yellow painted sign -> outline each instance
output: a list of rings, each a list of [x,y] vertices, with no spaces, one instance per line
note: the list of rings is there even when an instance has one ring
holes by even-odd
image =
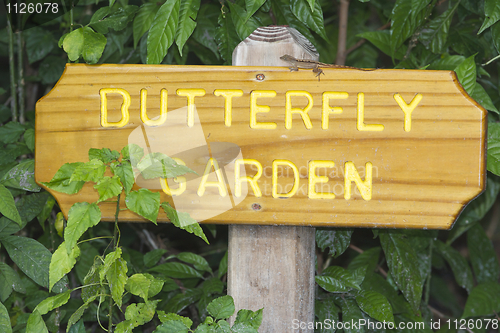
[[[350,69],[324,69],[325,74],[319,82],[310,71],[291,72],[283,67],[223,67],[201,66],[90,65],[69,64],[55,88],[37,103],[35,177],[38,183],[50,181],[61,165],[70,162],[88,161],[88,148],[108,148],[119,150],[131,142],[150,152],[160,152],[198,172],[173,179],[145,179],[137,173],[134,189],[145,188],[157,191],[179,211],[186,211],[197,220],[211,223],[416,228],[449,229],[464,206],[485,189],[485,140],[487,112],[465,93],[452,71],[388,70],[362,71]],[[73,202],[97,200],[98,194],[88,183],[77,196],[52,192],[66,216]],[[100,205],[104,220],[114,220],[115,204],[103,201]],[[143,219],[129,210],[120,214],[122,220],[135,221]],[[160,215],[158,221],[168,221],[166,215]]]

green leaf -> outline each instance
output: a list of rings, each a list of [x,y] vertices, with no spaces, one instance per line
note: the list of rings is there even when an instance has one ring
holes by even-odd
[[[26,43],[26,51],[28,58],[30,64],[42,59],[48,55],[53,49],[56,43],[56,42],[50,31],[43,29],[39,27],[33,27],[24,34]]]
[[[121,183],[125,190],[127,195],[130,192],[135,182],[134,173],[130,162],[126,160],[119,162],[113,162],[110,166],[114,174],[119,177]]]
[[[0,239],[4,237],[5,236],[10,235],[15,233],[21,229],[21,226],[17,223],[11,220],[4,216],[3,215],[0,219]]]
[[[260,25],[256,18],[252,17],[248,17],[247,12],[242,7],[235,3],[227,2],[230,9],[230,13],[226,15],[230,15],[235,28],[238,35],[241,40],[243,40],[250,35],[253,31],[257,29]]]
[[[360,288],[356,280],[349,271],[339,266],[330,266],[323,271],[321,276],[316,276],[315,279],[319,286],[331,293],[346,292],[352,289],[356,289],[359,290]]]
[[[378,265],[378,261],[380,254],[380,247],[373,247],[365,251],[354,258],[350,262],[348,266],[348,270],[353,271],[363,267],[367,267],[367,271],[370,272],[374,271]]]
[[[128,23],[132,20],[135,14],[139,7],[132,5],[128,5],[123,7],[116,7],[112,8],[108,7],[103,7],[96,11],[92,17],[89,24],[94,30],[101,34],[107,34],[110,28],[116,31],[122,30],[126,28]]]
[[[455,277],[456,281],[460,286],[464,288],[469,292],[470,292],[473,286],[473,279],[472,272],[465,258],[456,250],[450,246],[445,244],[438,240],[434,240],[434,246],[440,255],[447,261],[451,268]]]
[[[26,324],[26,332],[32,333],[30,332],[43,333],[48,333],[48,330],[45,324],[41,315],[38,311],[33,311],[35,312],[31,313]]]
[[[198,255],[191,252],[182,252],[177,255],[177,258],[182,261],[191,264],[193,264],[196,269],[208,272],[212,274],[212,270],[209,265],[206,259]]]
[[[215,39],[217,43],[221,57],[225,62],[227,64],[231,64],[233,51],[241,40],[238,35],[230,15],[228,14],[225,15],[221,13],[218,18],[218,25],[215,30]]]
[[[234,323],[235,325],[239,323],[247,324],[254,328],[254,329],[258,329],[260,326],[262,322],[263,314],[263,308],[256,311],[255,311],[244,309],[239,310],[238,312]]]
[[[4,236],[1,241],[8,253],[10,257],[19,268],[30,278],[36,283],[43,287],[48,288],[49,286],[49,267],[52,255],[48,249],[40,243],[33,239],[19,236]],[[62,291],[60,287],[56,288],[56,292],[60,292]],[[67,279],[62,281],[62,284],[67,283]]]
[[[249,19],[266,1],[267,0],[247,0],[249,1],[245,1],[246,10],[247,14],[247,18],[245,19]],[[314,8],[314,0],[310,0],[308,1],[312,1],[312,5],[310,6],[311,10]]]
[[[414,312],[417,312],[421,302],[423,286],[423,280],[419,268],[419,260],[414,250],[402,234],[392,233],[387,231],[379,232],[381,244],[386,257],[387,263],[394,281],[410,304]]]
[[[330,249],[329,255],[333,257],[337,257],[343,253],[347,249],[350,244],[352,234],[354,229],[317,229],[315,238],[317,246],[319,246],[323,252],[328,246]]]
[[[36,184],[34,177],[34,169],[35,163],[33,159],[28,159],[23,161],[11,169],[6,173],[4,175],[0,181],[3,185],[13,188],[20,189],[32,192],[38,192],[42,189]]]
[[[12,121],[2,126],[0,126],[0,142],[7,143],[5,144],[17,142],[22,134],[26,131],[25,130],[24,126],[17,122]]]
[[[203,5],[200,9],[197,19],[197,25],[192,35],[194,40],[212,51],[218,60],[220,57],[218,47],[215,41],[216,28],[214,23],[210,16],[214,15],[214,13],[218,16],[216,7],[212,5]],[[248,0],[246,3],[249,4]]]
[[[8,311],[5,306],[1,303],[0,304],[0,331],[4,332],[5,333],[12,333],[12,330],[10,318]]]
[[[136,166],[143,157],[144,155],[144,149],[139,146],[136,144],[129,144],[122,149],[121,152],[123,159],[130,161],[130,162],[132,166]]]
[[[500,312],[500,284],[497,282],[488,282],[486,283],[480,284],[473,289],[470,293],[465,305],[464,314],[463,312],[462,318],[485,316],[493,315]]]
[[[143,260],[146,267],[150,267],[155,266],[164,254],[168,251],[164,249],[155,249],[153,250],[148,252],[144,255]]]
[[[421,8],[412,8],[414,2],[409,0],[397,0],[393,8],[391,19],[392,17],[390,33],[391,35],[390,44],[391,54],[393,57],[407,39],[412,36],[420,24],[423,18],[421,14]]]
[[[170,299],[164,308],[165,312],[169,312],[176,313],[180,312],[188,306],[200,300],[202,294],[201,290],[197,289],[185,289],[183,292],[176,295]]]
[[[79,166],[83,165],[83,162],[77,162],[75,163],[67,163],[61,166],[54,176],[50,182],[43,182],[42,184],[53,190],[64,193],[69,194],[75,194],[79,192],[83,186],[85,182],[81,181],[71,182],[70,179],[73,173]]]
[[[127,262],[121,258],[119,258],[112,263],[109,269],[106,274],[106,278],[108,282],[112,297],[118,307],[122,307],[122,296],[124,292],[127,281],[127,274],[128,270],[127,266]]]
[[[105,47],[107,43],[106,37],[102,34],[96,32],[89,27],[84,27],[83,30],[84,40],[84,44],[82,52],[83,59],[89,64],[96,64],[101,57]]]
[[[24,134],[24,140],[26,144],[27,147],[33,152],[34,152],[35,144],[35,130],[31,128],[30,128],[26,130]]]
[[[82,297],[83,302],[89,302],[90,299],[95,299],[98,295],[102,287],[100,277],[100,273],[102,266],[98,260],[96,264],[92,265],[89,269],[86,276],[82,279],[83,281],[83,285],[87,286],[82,288],[81,299]],[[82,261],[80,260],[79,264]],[[77,268],[78,270],[78,265]]]
[[[189,327],[185,325],[184,321],[178,320],[168,320],[159,325],[153,333],[189,333]]]
[[[390,322],[394,323],[394,318],[391,305],[385,296],[377,292],[371,291],[361,290],[356,297],[356,301],[360,308],[365,312],[371,317],[381,322]]]
[[[142,36],[149,30],[158,11],[160,7],[157,3],[144,3],[139,9],[134,19],[133,26],[133,31],[134,49],[136,48],[139,41]]]
[[[62,242],[52,256],[49,268],[49,291],[51,291],[53,286],[60,280],[68,273],[72,270],[76,262],[76,258],[78,258],[80,254],[80,249],[76,244],[69,255],[66,248],[65,242]],[[40,311],[43,316],[44,312]]]
[[[437,70],[453,70],[458,66],[466,59],[464,56],[458,55],[445,55],[444,57],[440,58],[435,61],[431,63],[428,69]]]
[[[182,50],[184,45],[195,29],[196,25],[197,25],[196,20],[197,16],[200,6],[200,0],[183,0],[180,4],[178,23],[175,39],[180,54],[182,57]]]
[[[193,171],[193,170],[186,166],[178,164],[175,160],[164,154],[160,153],[151,153],[146,156],[137,164],[137,168],[141,171],[142,176],[146,179],[150,179],[159,177],[166,178],[171,178],[182,175],[188,173],[197,173]]]
[[[190,233],[194,233],[194,234],[202,239],[208,244],[209,244],[208,240],[202,229],[199,224],[195,219],[191,218],[189,214],[184,212],[178,212],[167,203],[162,203],[161,206],[166,213],[170,221],[177,227],[181,229],[185,230]]]
[[[500,114],[500,113],[493,103],[490,97],[481,84],[477,83],[476,83],[474,87],[474,91],[472,92],[471,97],[484,107],[486,109],[490,111],[496,112],[498,114]]]
[[[498,1],[494,0],[485,0],[484,6],[485,12],[485,19],[481,27],[478,32],[478,34],[480,34],[489,27],[494,24],[498,21],[500,20],[500,4]]]
[[[315,303],[315,314],[317,322],[325,322],[325,320],[332,321],[338,321],[339,315],[340,310],[335,303],[335,300],[332,294],[331,294],[326,297],[320,299],[316,296]],[[331,333],[328,329],[324,327],[320,328],[318,326],[318,333]]]
[[[233,315],[235,311],[235,307],[234,302],[232,296],[226,295],[213,300],[213,301],[208,304],[207,309],[208,313],[216,320],[222,319],[226,319]]]
[[[11,193],[4,185],[0,184],[0,213],[6,217],[16,222],[20,226],[24,225],[22,221],[18,211],[15,204],[14,199]]]
[[[149,270],[158,272],[168,277],[180,279],[185,278],[202,278],[202,274],[197,271],[191,267],[181,263],[173,262],[168,262],[170,263],[165,263],[154,267]]]
[[[159,64],[162,62],[174,40],[175,34],[178,24],[179,18],[180,0],[167,0],[160,8],[156,14],[148,34],[147,41],[147,64]]]
[[[80,56],[83,50],[84,46],[84,38],[83,27],[78,29],[74,30],[67,35],[65,37],[62,44],[64,50],[68,55],[69,61],[77,61]]]
[[[68,253],[71,253],[79,238],[90,228],[98,224],[101,218],[101,212],[99,207],[94,203],[90,204],[87,202],[76,202],[70,209],[68,215],[67,227],[64,230],[64,237]]]
[[[485,232],[480,224],[476,224],[467,231],[467,246],[469,250],[470,260],[478,283],[480,284],[488,282],[498,282],[500,275],[500,267],[498,261],[497,256],[491,241],[488,238]]]
[[[456,2],[455,6],[451,7],[442,14],[428,23],[427,25],[423,27],[419,36],[419,40],[424,44],[426,48],[431,50],[434,53],[439,54],[443,52],[449,32],[449,28],[454,14],[460,2]]]
[[[151,285],[151,281],[143,274],[134,274],[128,278],[127,283],[125,287],[127,291],[128,291],[134,295],[142,297],[146,302],[148,298],[148,292]]]
[[[466,92],[471,96],[474,91],[476,83],[476,64],[474,59],[475,55],[469,57],[463,62],[458,66],[455,69],[458,79],[461,84]]]
[[[116,176],[110,177],[106,176],[99,180],[94,187],[99,193],[99,198],[97,201],[97,203],[104,201],[116,196],[122,192],[123,188],[119,177],[115,175]]]
[[[68,321],[66,331],[69,332],[71,327],[78,322],[83,315],[85,311],[89,306],[92,301],[95,300],[95,297],[85,303],[76,310],[70,317]]]
[[[493,43],[498,53],[499,52],[500,54],[500,23],[498,22],[491,26],[491,31],[492,35]]]
[[[119,159],[120,155],[118,151],[107,148],[98,149],[96,148],[90,148],[88,154],[89,160],[91,160],[96,159],[101,161],[106,164],[108,164]]]
[[[500,123],[493,122],[489,122],[488,125],[487,163],[487,170],[497,175],[500,175]]]
[[[346,298],[341,302],[342,306],[342,321],[351,323],[356,322],[360,322],[361,319],[364,319],[361,310],[353,298]],[[365,328],[360,326],[359,329],[352,326],[348,328],[344,326],[344,333],[365,333]]]
[[[146,303],[140,303],[138,304],[134,303],[129,305],[126,310],[125,315],[126,320],[130,320],[133,324],[134,328],[135,327],[142,325],[152,320],[155,313],[156,308],[157,304],[160,300],[156,300],[154,301],[150,301]]]
[[[17,272],[8,265],[4,263],[0,262],[0,301],[5,302],[12,292],[12,290],[22,293],[26,293],[25,288]]]
[[[117,260],[122,257],[122,250],[119,246],[116,250],[111,252],[107,254],[102,265],[99,274],[101,283],[104,279],[108,271],[111,267],[113,263]]]
[[[276,18],[278,25],[287,25],[291,28],[295,29],[301,33],[311,44],[316,44],[315,38],[311,33],[307,26],[301,21],[295,17],[291,11],[291,5],[290,0],[275,0],[271,2],[271,7],[272,11]]]
[[[152,192],[147,189],[142,188],[137,191],[131,191],[126,197],[125,201],[127,208],[145,218],[151,221],[156,224],[156,220],[159,212],[160,200],[160,192]]]
[[[106,165],[104,165],[102,161],[95,159],[77,166],[70,178],[70,182],[79,181],[88,181],[97,182],[103,178],[106,170]]]
[[[65,304],[69,301],[70,297],[71,290],[59,294],[45,299],[37,305],[35,309],[34,308],[34,312],[38,312],[40,315],[44,315],[53,310]]]
[[[160,292],[161,292],[166,280],[168,280],[164,278],[160,279],[155,278],[152,274],[146,273],[142,274],[147,277],[150,281],[150,286],[147,293],[147,298],[149,299],[155,296]]]
[[[378,48],[387,55],[391,57],[391,47],[390,42],[391,38],[390,31],[386,30],[381,31],[371,31],[362,33],[357,35],[358,37],[366,39]],[[400,60],[404,58],[405,53],[402,49],[398,49],[394,55],[394,59]]]
[[[162,323],[175,320],[180,321],[188,328],[190,328],[191,327],[193,323],[191,319],[190,318],[181,316],[174,313],[167,313],[167,314],[163,311],[157,311],[158,317]]]
[[[223,275],[227,273],[228,267],[228,252],[227,250],[223,257],[221,260],[219,264],[218,275],[219,278],[222,278]]]
[[[310,29],[315,32],[327,41],[329,40],[326,34],[324,23],[323,12],[319,1],[295,0],[291,0],[291,9],[294,15]]]

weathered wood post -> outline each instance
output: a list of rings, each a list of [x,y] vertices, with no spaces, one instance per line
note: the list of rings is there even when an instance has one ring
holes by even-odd
[[[263,333],[286,332],[313,332],[307,329],[293,329],[294,323],[314,321],[314,284],[315,228],[296,226],[261,226],[241,225],[229,225],[228,264],[228,294],[234,298],[236,310],[243,309],[257,310],[264,307],[263,321],[259,331]],[[287,66],[280,58],[283,54],[288,54],[300,59],[318,60],[319,56],[314,47],[299,32],[292,28],[281,26],[258,28],[234,49],[232,62],[233,66]]]

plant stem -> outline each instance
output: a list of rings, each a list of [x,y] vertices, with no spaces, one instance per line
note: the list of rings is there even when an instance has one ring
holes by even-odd
[[[9,46],[9,64],[10,78],[11,100],[11,105],[12,121],[18,121],[17,102],[16,87],[15,74],[14,51],[14,40],[13,31],[10,19],[8,17],[7,22],[7,29],[9,41],[8,40]]]
[[[22,125],[25,121],[25,88],[24,73],[23,50],[23,44],[22,25],[21,27],[22,21],[21,16],[19,16],[18,19],[17,43],[18,61],[18,87],[17,85],[19,100],[19,121]]]
[[[335,63],[338,65],[345,65],[346,59],[346,48],[347,32],[348,20],[349,0],[340,0],[339,17],[339,28],[337,54]]]
[[[117,197],[116,211],[115,214],[115,222],[113,236],[113,246],[115,251],[117,247],[119,242],[118,234],[119,236],[118,219],[118,218],[120,210],[120,202],[121,192]],[[113,330],[113,322],[112,318],[113,314],[113,300],[110,296],[109,311],[108,332],[111,333]]]

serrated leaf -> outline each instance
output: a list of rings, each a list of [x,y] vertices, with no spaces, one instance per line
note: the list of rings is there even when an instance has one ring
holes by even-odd
[[[135,182],[134,173],[130,162],[126,160],[119,162],[113,162],[110,166],[114,174],[118,176],[122,185],[125,189],[126,195],[130,192]]]
[[[70,317],[67,325],[66,332],[69,332],[70,328],[80,320],[80,319],[83,315],[85,311],[89,306],[92,301],[95,300],[95,297],[91,299],[78,308]]]
[[[200,6],[200,0],[183,0],[180,4],[178,24],[176,33],[175,37],[175,41],[178,47],[179,53],[182,57],[182,50],[184,45],[195,29],[197,24],[196,21],[197,16]]]
[[[0,126],[0,142],[7,143],[5,144],[17,142],[22,134],[26,131],[25,130],[24,126],[17,122],[12,121],[2,126]]]
[[[241,40],[237,33],[230,15],[224,15],[221,13],[218,18],[218,25],[215,30],[215,39],[219,48],[219,52],[222,58],[226,64],[231,64],[233,51]]]
[[[414,250],[404,238],[404,235],[385,231],[378,233],[381,243],[390,271],[391,275],[394,279],[394,281],[412,307],[413,311],[417,312],[421,302],[423,286],[423,279],[421,275],[418,263],[418,258]]]
[[[35,309],[34,308],[34,312],[36,311],[40,313],[40,315],[44,315],[53,310],[65,304],[69,301],[70,297],[71,290],[59,294],[45,299],[37,305]]]
[[[235,311],[235,307],[234,302],[232,296],[226,295],[213,300],[213,301],[208,304],[207,309],[208,312],[215,320],[226,319],[233,315]]]
[[[302,22],[310,29],[315,32],[319,35],[324,39],[328,41],[329,40],[326,34],[324,23],[323,12],[319,1],[297,0],[291,0],[290,4],[291,6],[292,13]]]
[[[128,270],[126,261],[121,258],[119,258],[112,263],[109,269],[106,274],[106,278],[108,282],[112,297],[118,307],[122,307],[122,298],[127,280],[127,274]]]
[[[480,284],[473,289],[471,291],[465,305],[464,311],[462,318],[485,316],[492,315],[500,312],[500,285],[496,282],[490,282],[486,283]]]
[[[183,321],[179,320],[167,320],[160,325],[156,327],[156,330],[152,332],[155,333],[189,333],[189,327],[187,327]]]
[[[466,92],[470,95],[474,92],[475,87],[476,83],[476,64],[474,59],[475,55],[469,57],[465,60],[458,66],[455,69],[458,79],[461,84]]]
[[[2,177],[0,181],[3,185],[8,187],[20,189],[32,192],[38,192],[42,189],[36,184],[34,177],[34,169],[35,163],[33,159],[28,159],[23,161],[11,169]]]
[[[136,144],[129,144],[122,149],[121,152],[123,159],[130,161],[131,165],[135,167],[140,162],[144,155],[144,149],[139,146]]]
[[[145,218],[156,224],[156,220],[159,212],[160,200],[160,192],[152,192],[147,189],[142,188],[137,191],[131,191],[126,197],[125,201],[127,208]]]
[[[456,282],[462,287],[466,289],[469,293],[473,286],[473,281],[472,272],[465,258],[456,250],[450,246],[445,244],[438,240],[434,240],[434,246],[440,255],[447,261],[451,268],[455,277]]]
[[[6,236],[2,238],[2,244],[7,251],[10,257],[23,272],[36,283],[43,287],[48,288],[49,286],[49,267],[52,255],[48,249],[40,243],[33,239],[19,236]],[[56,292],[61,292],[63,288],[56,286]],[[62,281],[62,285],[67,284],[67,279]]]
[[[467,246],[469,250],[471,264],[476,277],[477,282],[480,284],[488,282],[498,282],[500,275],[500,268],[495,250],[490,240],[487,236],[484,230],[480,224],[476,224],[467,231]]]
[[[443,52],[449,32],[449,28],[454,14],[460,2],[456,2],[455,6],[451,7],[442,14],[428,23],[422,29],[419,36],[419,40],[429,49],[434,53],[439,54]]]
[[[42,184],[53,190],[64,193],[69,194],[75,194],[79,192],[83,186],[85,182],[81,181],[71,182],[70,179],[73,173],[79,166],[83,165],[83,162],[77,162],[75,163],[67,163],[61,166],[54,176],[50,182],[42,182]]]
[[[48,330],[46,325],[42,317],[38,311],[33,311],[35,312],[31,313],[26,324],[26,332],[47,333],[48,333]]]
[[[159,64],[162,62],[174,40],[175,34],[178,24],[179,16],[180,0],[167,0],[159,9],[154,19],[148,34],[147,41],[147,64]]]
[[[66,35],[62,43],[63,49],[68,55],[69,61],[77,61],[80,56],[83,50],[84,46],[84,37],[83,28],[79,28],[72,31]]]
[[[171,278],[175,278],[179,279],[186,278],[202,278],[202,274],[197,271],[191,267],[181,263],[173,262],[169,262],[154,267],[149,270],[154,271]]]
[[[52,256],[49,267],[49,291],[51,291],[52,287],[68,273],[72,270],[76,262],[76,258],[78,258],[80,254],[80,249],[76,244],[70,253],[68,253],[66,247],[65,242],[62,242]],[[46,313],[40,311],[42,315]]]
[[[143,274],[134,274],[128,278],[126,286],[125,286],[127,291],[128,291],[134,295],[142,297],[146,302],[148,298],[148,292],[151,285],[151,281]]]
[[[111,267],[113,263],[117,260],[122,257],[122,250],[119,246],[115,251],[108,253],[104,259],[103,265],[101,266],[99,274],[100,279],[101,283],[104,279],[108,271]]]
[[[15,204],[14,199],[11,193],[4,185],[0,184],[0,213],[6,217],[16,222],[20,226],[24,225],[22,221],[18,211]]]
[[[485,30],[495,23],[500,20],[500,3],[496,0],[485,0],[484,6],[485,12],[485,19],[483,23],[478,32],[478,34],[480,34]]]
[[[370,291],[362,290],[356,296],[356,301],[360,308],[371,317],[381,322],[390,322],[394,323],[394,318],[391,306],[387,298],[383,295],[374,291]]]
[[[88,181],[97,182],[102,179],[106,170],[106,165],[104,165],[102,161],[95,159],[77,166],[70,178],[70,182],[81,181]]]
[[[104,201],[117,196],[122,192],[123,188],[119,177],[116,175],[112,177],[105,176],[94,185],[94,188],[98,191],[99,195],[99,200],[98,198],[97,203]]]
[[[236,324],[240,323],[247,324],[254,328],[254,329],[258,329],[260,326],[262,322],[263,314],[263,308],[256,311],[255,311],[244,309],[239,310],[238,312],[234,323]]]
[[[498,114],[500,114],[500,113],[493,103],[490,97],[481,84],[477,83],[476,83],[474,87],[474,91],[472,93],[471,97],[484,107],[487,110],[492,111]]]
[[[70,209],[68,215],[67,227],[64,230],[64,237],[68,253],[71,253],[72,249],[76,244],[79,238],[90,228],[98,224],[101,218],[101,212],[99,207],[94,203],[90,204],[87,202],[76,202]]]
[[[119,159],[120,155],[118,151],[107,148],[98,149],[96,148],[90,148],[88,154],[89,161],[90,160],[96,159],[101,161],[106,164],[110,163]]]
[[[162,153],[152,153],[147,155],[137,164],[137,168],[139,169],[142,175],[145,179],[149,179],[161,177],[164,178],[171,178],[182,175],[188,173],[197,173],[185,165],[179,164],[173,159],[166,155]]]
[[[12,333],[12,330],[10,318],[9,314],[5,306],[0,302],[0,330],[5,333]]]
[[[209,244],[208,240],[201,227],[195,219],[191,218],[189,214],[184,212],[178,212],[167,203],[162,203],[161,205],[163,209],[166,213],[169,219],[175,226],[188,232],[193,233],[197,236],[204,240],[208,244]]]
[[[158,317],[162,323],[175,320],[180,321],[188,328],[190,328],[191,327],[193,323],[191,319],[187,317],[184,317],[174,313],[166,313],[163,311],[157,311]]]
[[[196,269],[208,272],[212,274],[212,270],[209,265],[205,258],[191,252],[182,252],[177,255],[178,259],[186,263],[193,264]]]
[[[105,47],[107,43],[106,37],[102,34],[94,31],[89,27],[83,27],[84,45],[83,44],[82,55],[84,60],[89,64],[96,64],[101,57]]]
[[[315,279],[319,286],[331,293],[346,292],[352,289],[356,289],[359,290],[360,288],[355,279],[350,272],[339,266],[330,266],[324,270],[320,276],[316,276]]]
[[[149,30],[154,19],[160,7],[157,3],[144,3],[139,9],[134,19],[133,26],[133,31],[134,49],[136,48],[139,41],[142,36]]]
[[[330,248],[329,255],[333,257],[337,257],[343,253],[347,249],[350,244],[353,229],[317,229],[315,237],[317,246],[323,251],[328,247]]]
[[[134,328],[135,327],[142,325],[152,320],[155,313],[156,307],[160,300],[153,300],[155,301],[150,301],[146,303],[136,303],[130,304],[127,308],[125,312],[125,316],[126,320],[130,320],[133,324]]]
[[[86,275],[83,279],[83,285],[87,286],[82,288],[81,298],[85,302],[89,302],[90,299],[95,299],[98,295],[101,288],[100,271],[102,267],[99,263],[97,260],[97,263],[91,266]],[[78,272],[78,265],[77,267],[77,274]],[[82,261],[81,259],[79,263]]]

